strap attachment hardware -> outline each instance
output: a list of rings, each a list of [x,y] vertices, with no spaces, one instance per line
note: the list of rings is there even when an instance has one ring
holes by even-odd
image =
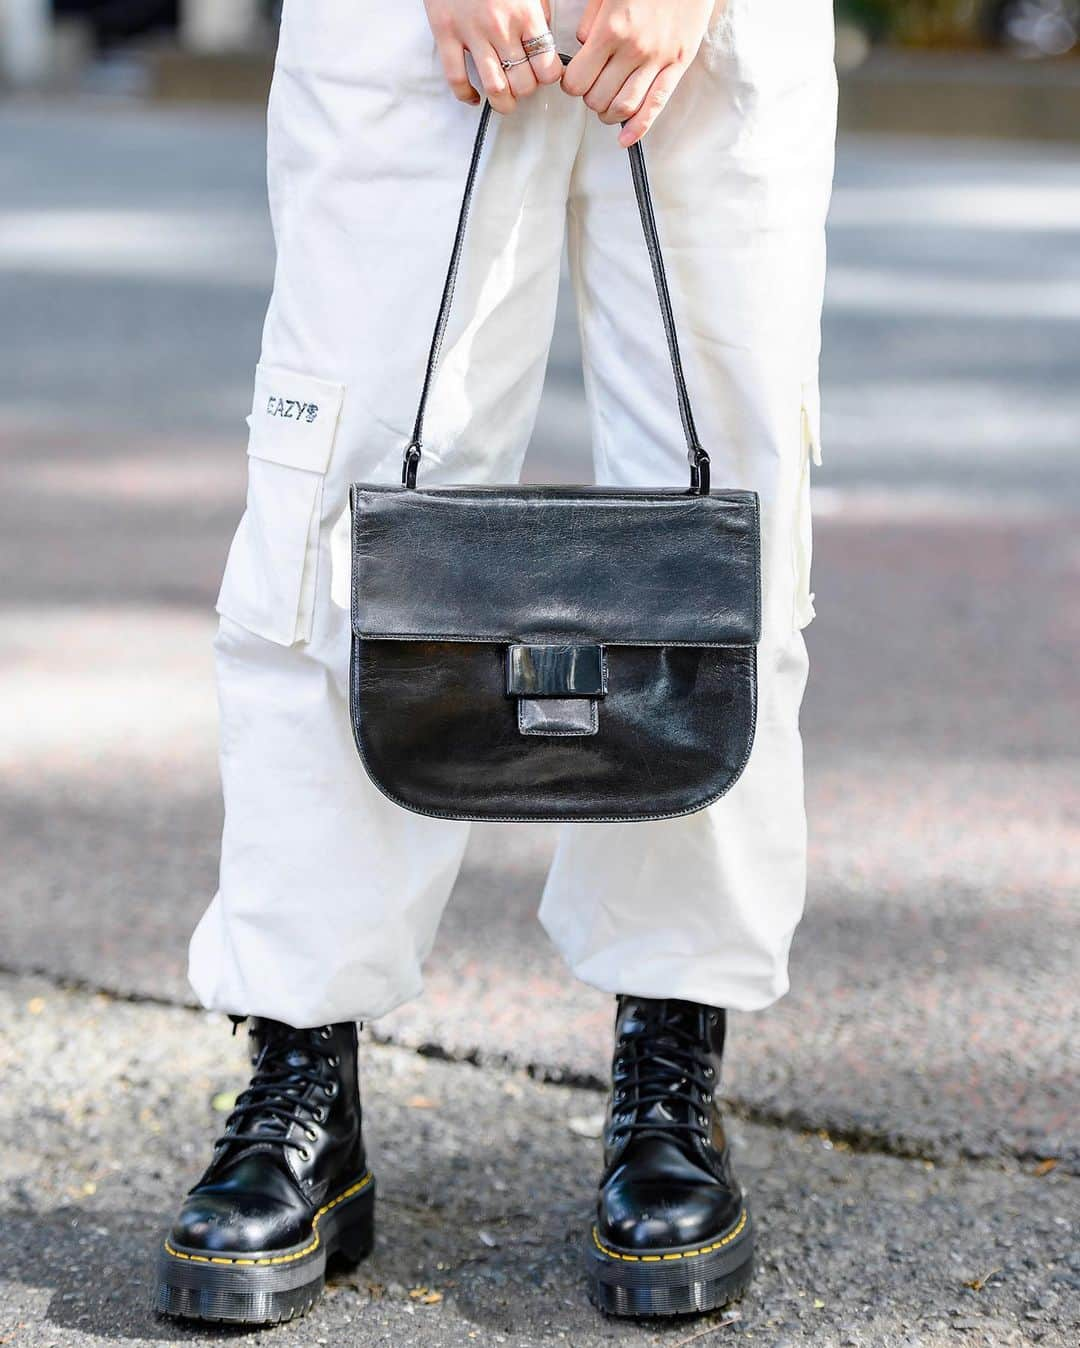
[[[420,446],[413,440],[407,447],[404,453],[402,471],[402,485],[410,489],[415,488],[418,468],[422,455]]]
[[[711,482],[710,457],[707,451],[701,446],[696,446],[687,454],[691,469],[690,480],[690,489],[692,494],[703,495],[709,495]]]

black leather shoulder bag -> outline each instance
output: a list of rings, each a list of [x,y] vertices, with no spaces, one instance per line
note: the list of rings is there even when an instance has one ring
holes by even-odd
[[[724,794],[742,773],[751,752],[756,717],[756,646],[760,633],[759,506],[755,492],[710,490],[709,458],[698,439],[685,381],[641,145],[629,149],[634,186],[660,303],[690,465],[688,490],[612,490],[600,487],[417,487],[425,411],[446,329],[475,181],[492,110],[484,104],[412,436],[404,454],[402,486],[352,485],[352,590],[351,715],[356,743],[368,775],[391,800],[416,812],[451,819],[518,821],[625,821],[669,818],[699,810]]]

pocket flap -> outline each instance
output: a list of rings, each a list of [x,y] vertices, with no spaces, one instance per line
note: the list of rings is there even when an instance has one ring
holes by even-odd
[[[285,466],[320,474],[327,472],[344,396],[344,386],[275,366],[259,365],[256,372],[248,449],[249,455]]]

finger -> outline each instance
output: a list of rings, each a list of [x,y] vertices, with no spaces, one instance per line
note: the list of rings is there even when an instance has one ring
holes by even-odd
[[[562,82],[564,90],[573,96],[583,97],[594,84],[612,53],[611,45],[607,41],[595,40],[588,40],[565,68]]]
[[[515,100],[501,65],[501,59],[491,45],[484,39],[478,39],[469,48],[480,79],[483,90],[494,109],[503,114],[511,112],[515,105]]]
[[[576,35],[579,42],[583,44],[587,41],[597,14],[604,0],[589,0],[578,27]]]
[[[637,112],[629,120],[620,133],[619,143],[627,148],[640,140],[649,130],[666,105],[686,70],[685,66],[668,65],[657,75]]]
[[[552,51],[530,57],[530,62],[536,79],[540,85],[552,85],[562,82],[564,66],[557,52]]]
[[[564,67],[556,50],[530,56],[530,63],[534,77],[539,85],[552,85],[561,81]],[[536,4],[529,7],[522,31],[522,38],[526,39],[538,36],[550,30],[550,7],[545,4]]]
[[[626,121],[635,115],[643,103],[660,70],[654,65],[640,67],[633,71],[610,101],[606,109],[600,113],[600,120],[606,124],[612,125]]]
[[[445,76],[450,87],[456,98],[466,103],[475,104],[481,101],[480,96],[470,81],[467,72],[464,47],[456,40],[448,37],[439,41],[438,48]]]
[[[594,83],[584,96],[584,102],[591,110],[599,114],[603,114],[631,76],[634,69],[634,59],[617,54],[607,61]]]
[[[521,60],[522,64],[515,65],[505,72],[511,91],[516,99],[522,99],[535,92],[538,86],[530,61],[526,60],[523,48],[519,44],[515,47],[511,42],[505,54],[508,59]]]

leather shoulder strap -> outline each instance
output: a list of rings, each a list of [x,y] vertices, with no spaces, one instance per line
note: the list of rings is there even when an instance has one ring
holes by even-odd
[[[699,441],[681,359],[676,326],[652,201],[643,149],[640,142],[628,148],[631,174],[660,307],[674,379],[677,401],[690,464],[690,488],[691,493],[707,495],[710,489],[709,457]],[[458,275],[468,219],[483,149],[492,114],[491,104],[484,101],[468,171],[449,263],[428,358],[411,440],[404,453],[402,481],[406,487],[415,487],[417,472],[422,456],[422,441],[427,403],[438,367]]]

